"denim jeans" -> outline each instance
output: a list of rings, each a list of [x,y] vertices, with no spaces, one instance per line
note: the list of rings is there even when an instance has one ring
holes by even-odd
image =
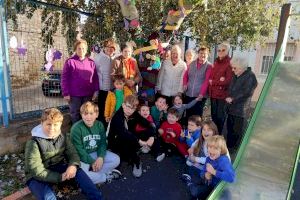
[[[86,196],[89,200],[101,200],[102,198],[101,192],[99,191],[86,174],[82,169],[78,168],[75,177],[75,179],[82,191]],[[32,178],[26,182],[30,190],[33,194],[38,200],[55,200],[57,199],[51,187],[51,183],[46,182],[38,180]],[[59,173],[64,173],[69,165],[63,164],[58,164],[48,168],[49,170],[58,172]]]

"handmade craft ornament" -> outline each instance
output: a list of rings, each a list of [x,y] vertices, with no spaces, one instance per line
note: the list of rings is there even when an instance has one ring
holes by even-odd
[[[21,56],[25,56],[27,51],[27,49],[24,44],[23,41],[24,40],[21,40],[21,44],[17,49],[19,55]]]
[[[53,61],[61,59],[62,54],[59,50],[55,50],[55,52],[53,54]]]
[[[9,45],[10,43],[10,48],[14,48],[13,49],[17,48],[18,43],[17,42],[17,38],[14,36],[13,35],[10,39]]]
[[[52,48],[49,48],[47,52],[46,53],[46,60],[47,62],[44,66],[45,70],[48,71],[52,71],[53,69],[53,65],[52,63],[54,59],[54,54],[56,50]]]

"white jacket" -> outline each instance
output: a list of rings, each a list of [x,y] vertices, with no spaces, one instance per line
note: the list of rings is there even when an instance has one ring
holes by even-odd
[[[102,51],[98,54],[96,54],[94,60],[96,67],[99,80],[99,86],[100,90],[107,91],[108,91],[112,89],[111,72],[112,73],[111,67],[112,59],[114,58],[111,58]]]
[[[174,96],[179,93],[183,93],[183,77],[187,67],[185,62],[181,60],[179,60],[177,64],[173,66],[171,60],[165,60],[159,73],[156,89],[161,91],[161,94],[170,97],[170,96]]]

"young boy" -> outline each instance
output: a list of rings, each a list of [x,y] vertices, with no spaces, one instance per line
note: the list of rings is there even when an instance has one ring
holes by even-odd
[[[166,103],[166,98],[163,96],[159,96],[156,101],[154,106],[151,107],[151,115],[153,118],[154,122],[157,128],[158,127],[159,127],[162,120],[166,119],[166,114],[168,107]]]
[[[201,117],[196,115],[192,115],[188,120],[188,125],[186,130],[181,132],[180,136],[180,140],[181,142],[185,142],[188,146],[190,148],[194,142],[198,139],[201,133]]]
[[[55,108],[51,108],[44,111],[41,118],[41,124],[32,129],[32,138],[27,142],[25,150],[25,173],[27,181],[26,183],[34,196],[38,199],[56,199],[55,194],[51,188],[51,184],[65,181],[74,178],[85,195],[90,199],[97,200],[102,199],[101,193],[92,182],[82,169],[79,168],[80,164],[80,160],[73,145],[70,140],[68,135],[61,134],[61,127],[63,119],[63,116],[59,110]]]
[[[105,108],[104,115],[106,122],[109,122],[111,119],[113,115],[121,106],[126,96],[132,95],[132,91],[126,86],[125,85],[125,77],[122,75],[115,75],[114,74],[113,79],[114,90],[108,92],[108,94],[105,103]]]
[[[136,125],[135,126],[135,130],[136,136],[140,139],[139,141],[140,147],[141,145],[141,151],[144,153],[148,153],[151,149],[152,151],[151,152],[156,159],[156,161],[160,162],[164,159],[165,155],[165,154],[160,152],[160,143],[157,137],[155,124],[154,124],[152,116],[150,114],[150,110],[148,106],[144,104],[142,104],[141,106],[140,104],[138,111],[139,115],[136,116],[134,120],[135,120]],[[148,122],[147,124],[143,124],[141,119],[140,118],[146,119],[147,120],[143,120]]]
[[[192,108],[197,102],[198,101],[201,99],[199,98],[198,97],[187,104],[183,104],[182,96],[180,95],[176,95],[174,98],[173,103],[173,107],[171,108],[175,108],[178,112],[179,114],[179,120],[181,119],[183,115],[186,110]]]
[[[140,147],[139,140],[132,131],[129,130],[128,126],[128,121],[129,119],[135,111],[139,103],[137,97],[133,95],[128,95],[125,99],[121,107],[115,114],[111,120],[110,125],[108,136],[108,146],[113,152],[118,154],[122,160],[126,160],[133,165],[133,170],[132,172],[135,177],[140,177],[142,174],[142,164],[141,166],[140,158],[137,153]]]
[[[107,147],[105,130],[103,124],[95,119],[98,117],[99,111],[97,105],[91,102],[86,102],[81,106],[80,111],[82,119],[74,124],[71,129],[71,140],[75,147],[80,157],[81,163],[81,167],[86,174],[90,177],[94,184],[109,182],[113,179],[119,178],[122,173],[115,169],[119,165],[120,161],[119,156],[111,152],[106,150]]]
[[[168,110],[167,119],[167,121],[163,122],[161,126],[158,130],[158,131],[162,138],[164,142],[168,144],[172,144],[176,146],[179,152],[184,156],[188,156],[187,147],[188,146],[184,143],[181,143],[179,140],[180,135],[182,130],[181,125],[177,122],[179,118],[179,115],[176,109],[172,108]]]

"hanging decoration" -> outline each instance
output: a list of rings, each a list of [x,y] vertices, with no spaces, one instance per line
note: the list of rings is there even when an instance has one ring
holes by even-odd
[[[133,0],[117,0],[121,8],[121,11],[124,18],[124,27],[127,31],[131,30],[133,35],[134,33],[135,35],[135,30],[139,28],[140,27],[139,16],[137,9],[135,5],[135,1]]]
[[[10,43],[10,48],[14,48],[13,49],[17,48],[18,45],[17,38],[14,36],[13,35],[10,39],[9,45]]]
[[[48,51],[46,53],[46,57],[45,57],[47,62],[44,66],[45,70],[48,71],[53,71],[53,63],[52,63],[54,59],[54,53],[56,50],[52,48],[48,48]]]
[[[92,51],[95,53],[100,53],[101,51],[101,46],[98,44],[96,44],[92,46]]]
[[[23,41],[24,40],[21,40],[21,44],[17,49],[18,55],[21,56],[25,56],[27,51],[27,49],[24,44]]]
[[[59,50],[55,50],[55,52],[53,54],[53,61],[61,59],[62,55],[62,54]]]

